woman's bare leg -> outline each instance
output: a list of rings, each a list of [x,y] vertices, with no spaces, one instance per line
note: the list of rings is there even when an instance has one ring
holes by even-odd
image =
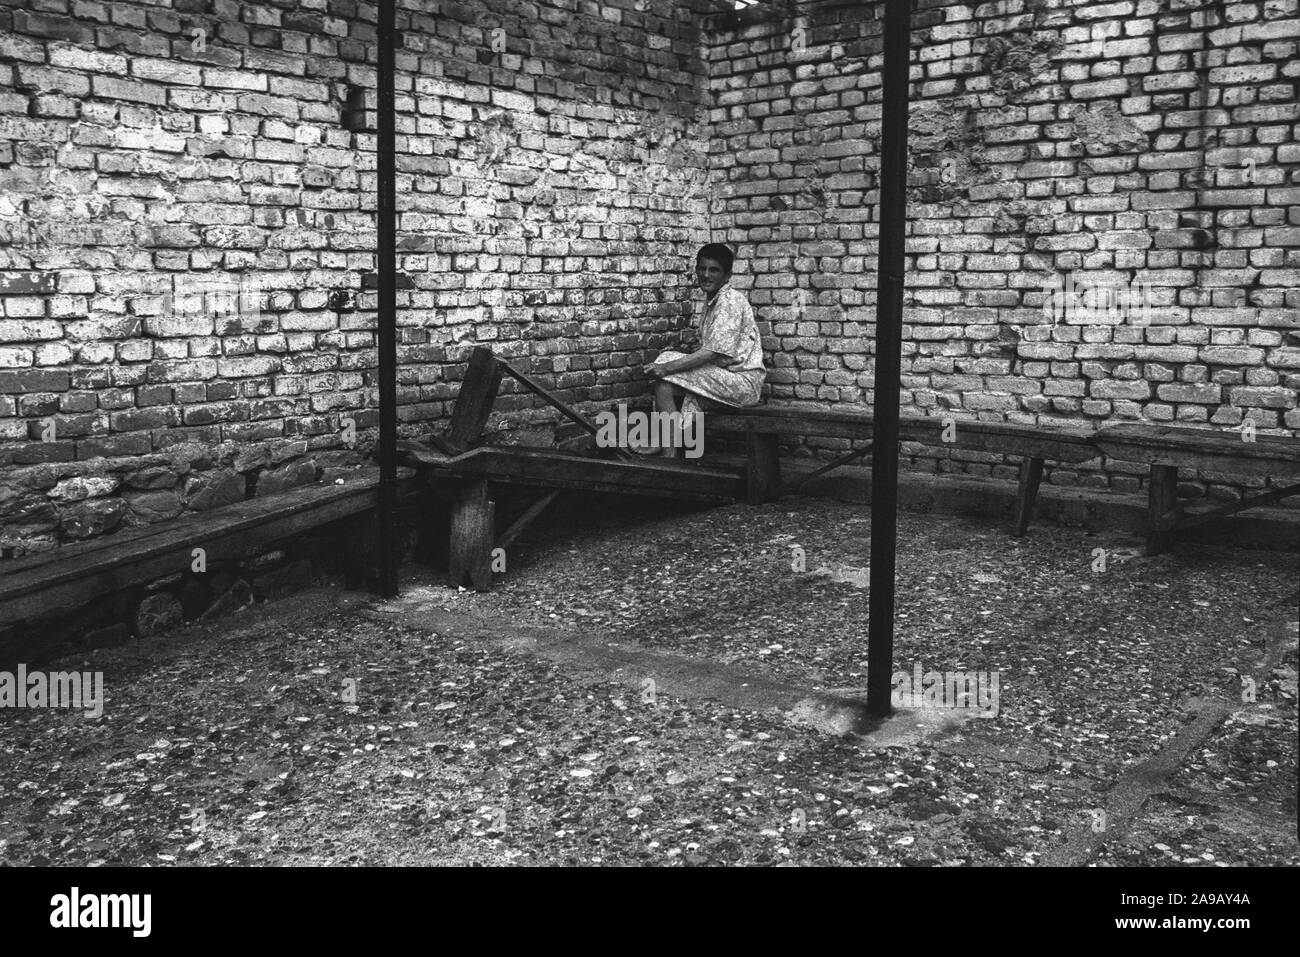
[[[661,380],[655,383],[654,397],[655,401],[655,410],[661,412],[674,412],[679,410],[675,398],[675,390],[672,383]]]
[[[660,380],[655,385],[655,408],[657,412],[679,412],[676,398],[677,390],[672,383]],[[659,451],[659,455],[663,457],[676,458],[678,450],[669,445]]]

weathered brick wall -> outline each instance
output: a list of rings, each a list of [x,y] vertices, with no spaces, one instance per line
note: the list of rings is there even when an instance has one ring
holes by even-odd
[[[0,0],[0,557],[303,483],[358,458],[347,439],[354,424],[363,451],[376,422],[373,275],[373,7],[339,0],[249,3],[220,0]],[[469,349],[481,341],[525,365],[574,402],[645,394],[637,366],[677,336],[690,315],[689,256],[704,238],[725,239],[739,247],[742,279],[769,330],[772,394],[837,402],[869,401],[880,64],[878,8],[824,2],[765,4],[733,16],[719,0],[557,0],[468,4],[411,0],[398,13],[405,44],[399,58],[400,416],[407,433],[444,418]],[[921,3],[916,16],[904,398],[911,411],[1070,425],[1136,419],[1232,428],[1248,415],[1264,431],[1300,431],[1300,359],[1297,0],[1187,5],[1178,1]],[[1050,313],[1045,283],[1149,290],[1152,311],[1142,318]],[[993,457],[916,451],[914,466],[1010,476],[1011,468]],[[1111,462],[1101,469],[1054,469],[1050,481],[1137,488],[1138,469]],[[245,280],[245,298],[193,301],[177,280]],[[498,423],[513,428],[554,415],[506,387]],[[1237,494],[1226,479],[1209,493]]]
[[[375,6],[340,0],[247,3],[221,0],[0,0],[0,556],[7,557],[313,480],[326,468],[354,463],[349,419],[363,447],[377,422],[374,337],[374,100]],[[602,401],[644,390],[636,367],[677,334],[689,313],[688,256],[706,235],[703,47],[695,0],[491,0],[474,4],[405,0],[399,10],[398,144],[400,233],[399,410],[404,431],[418,432],[445,415],[471,345],[482,342],[528,366],[569,399]],[[507,424],[553,415],[528,397],[504,395]],[[198,300],[175,282],[244,281],[241,299],[213,292]]]
[[[1174,0],[1012,0],[980,4],[917,0],[914,19],[903,394],[904,412],[1076,426],[1131,420],[1231,428],[1250,417],[1261,433],[1300,434],[1300,69],[1298,0],[1233,3]],[[755,306],[770,328],[772,395],[846,403],[870,400],[880,83],[879,7],[816,2],[766,5],[716,20],[712,34],[714,234],[738,246]],[[1052,282],[1149,294],[1150,313],[1044,312]],[[1052,482],[1137,489],[1142,467],[1107,462],[1102,469],[1055,468]],[[916,450],[915,467],[1014,476],[997,457]],[[1213,496],[1234,497],[1240,488],[1228,479],[1199,487]]]

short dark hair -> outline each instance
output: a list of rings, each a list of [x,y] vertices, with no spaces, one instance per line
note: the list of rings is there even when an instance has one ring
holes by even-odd
[[[735,256],[729,247],[720,243],[710,243],[703,246],[699,251],[696,258],[697,264],[700,260],[707,259],[718,261],[729,275],[732,271]]]

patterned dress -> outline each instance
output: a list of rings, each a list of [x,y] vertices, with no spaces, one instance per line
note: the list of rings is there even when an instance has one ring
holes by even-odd
[[[752,406],[760,401],[765,372],[760,335],[752,308],[745,295],[728,283],[724,284],[706,308],[700,328],[700,348],[719,353],[719,359],[691,369],[662,376],[663,380],[676,384],[689,392],[683,403],[683,411],[688,413],[699,406],[697,396],[734,407]],[[655,360],[656,364],[683,358],[685,353],[666,350]]]

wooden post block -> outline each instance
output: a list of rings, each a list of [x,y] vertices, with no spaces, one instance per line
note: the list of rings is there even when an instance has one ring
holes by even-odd
[[[779,494],[781,483],[777,435],[755,432],[747,432],[747,500],[749,505],[756,505],[776,498]]]
[[[470,481],[462,486],[452,509],[449,549],[449,564],[448,582],[453,586],[465,586],[467,578],[470,587],[480,590],[489,590],[491,583],[491,555],[494,532],[494,504],[488,499],[488,482],[484,480]]]
[[[380,523],[383,519],[377,510],[354,517],[346,526],[342,540],[346,553],[344,557],[345,586],[349,591],[367,588],[374,593],[383,594],[383,586],[380,556]],[[394,541],[401,541],[400,537],[395,534]]]
[[[417,560],[445,570],[449,567],[449,550],[451,510],[457,496],[457,486],[449,480],[441,479],[431,475],[428,481],[428,495],[426,508],[416,516],[415,522],[417,530]]]
[[[1013,536],[1020,537],[1026,533],[1031,520],[1037,493],[1044,469],[1044,459],[1028,456],[1022,460],[1019,479],[1019,488],[1014,519]]]
[[[1148,531],[1146,551],[1148,555],[1159,555],[1167,545],[1170,531],[1176,523],[1178,515],[1176,492],[1177,488],[1177,466],[1151,464],[1148,499]]]
[[[349,520],[343,538],[344,547],[345,587],[349,590],[359,590],[373,579],[377,561],[376,537],[377,533],[377,518],[371,515],[362,515]]]
[[[491,413],[503,373],[502,365],[486,347],[476,347],[471,355],[466,375],[460,387],[453,410],[449,427],[439,443],[448,454],[457,455],[462,454],[477,442]]]

